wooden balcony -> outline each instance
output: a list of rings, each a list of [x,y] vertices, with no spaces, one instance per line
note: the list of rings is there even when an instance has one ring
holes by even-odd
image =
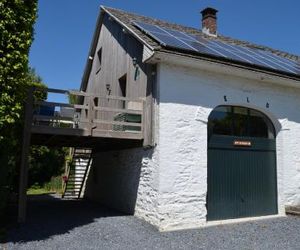
[[[152,120],[151,122],[152,103],[148,101],[146,107],[146,99],[140,98],[130,98],[107,95],[101,96],[91,93],[54,89],[44,89],[30,88],[26,102],[22,149],[20,168],[19,203],[19,222],[24,222],[26,217],[26,192],[28,176],[28,160],[30,144],[35,145],[75,147],[80,148],[89,148],[93,150],[100,151],[114,150],[146,146],[151,145],[151,132]],[[57,95],[64,96],[64,98],[53,97],[52,95]]]
[[[142,142],[144,137],[144,122],[145,100],[141,98],[131,98],[107,95],[103,96],[83,92],[54,89],[33,89],[29,95],[26,108],[26,120],[30,120],[30,124],[31,144],[54,146],[87,147],[96,147],[100,149],[107,150],[142,146]],[[49,100],[52,95],[60,95],[60,98],[54,98],[54,100]],[[58,103],[57,99],[64,99]],[[35,96],[40,96],[39,101]],[[73,100],[71,104],[69,100]]]

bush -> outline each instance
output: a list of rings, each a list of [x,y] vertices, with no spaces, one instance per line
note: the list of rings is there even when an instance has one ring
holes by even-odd
[[[44,146],[32,146],[29,159],[29,176],[28,185],[29,187],[35,184],[40,185],[38,186],[43,187],[46,183],[50,182],[52,177],[62,175],[64,172],[64,168],[65,160],[67,152],[67,149],[63,148],[51,148]]]

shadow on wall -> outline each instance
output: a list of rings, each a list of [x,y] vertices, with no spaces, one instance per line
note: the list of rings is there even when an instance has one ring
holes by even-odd
[[[75,228],[83,226],[95,222],[98,218],[122,216],[123,214],[103,207],[98,204],[89,202],[82,200],[62,200],[57,196],[48,194],[46,195],[39,195],[29,196],[28,205],[28,211],[27,222],[10,230],[6,242],[12,242],[16,243],[21,241],[26,242],[44,240],[54,236],[66,234]]]
[[[104,205],[127,214],[134,214],[138,195],[138,192],[143,192],[142,187],[147,187],[151,186],[151,176],[145,177],[147,175],[148,167],[147,163],[151,161],[153,150],[146,150],[139,148],[126,150],[96,153],[93,162],[88,178],[85,193],[85,198],[99,202]]]

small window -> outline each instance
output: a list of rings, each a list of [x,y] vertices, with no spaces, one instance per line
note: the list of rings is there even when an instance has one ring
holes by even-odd
[[[119,86],[120,96],[122,97],[126,97],[127,85],[127,76],[126,74],[122,76],[119,80]],[[126,101],[122,101],[122,108],[125,109],[126,107]]]
[[[97,69],[96,74],[101,70],[102,60],[102,48],[100,48],[97,53],[97,59],[98,57],[97,65]]]

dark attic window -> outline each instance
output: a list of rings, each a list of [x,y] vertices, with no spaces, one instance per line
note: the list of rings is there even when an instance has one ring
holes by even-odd
[[[97,63],[97,69],[96,74],[101,70],[102,60],[102,48],[100,48],[97,52],[97,60],[98,58]]]

